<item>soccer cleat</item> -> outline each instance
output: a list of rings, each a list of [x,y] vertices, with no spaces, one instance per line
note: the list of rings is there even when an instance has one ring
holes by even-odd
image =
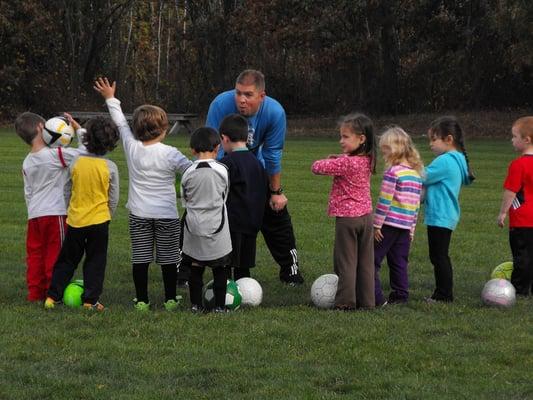
[[[289,267],[285,268],[281,268],[280,270],[279,277],[282,282],[286,283],[291,286],[296,286],[301,285],[304,283],[304,279],[297,268]]]
[[[83,304],[83,308],[86,310],[98,311],[100,312],[105,310],[105,309],[104,305],[98,302],[97,302],[93,304],[89,303],[85,303]]]
[[[165,302],[164,303],[164,307],[166,311],[173,311],[177,310],[182,298],[183,297],[178,295],[175,299],[170,299]]]
[[[49,297],[48,296],[44,302],[44,308],[48,310],[54,309],[56,306],[57,305],[61,303],[59,301],[55,301],[53,298]]]
[[[133,299],[134,303],[134,308],[138,311],[145,312],[149,311],[150,307],[150,303],[148,302],[137,301],[137,297]]]

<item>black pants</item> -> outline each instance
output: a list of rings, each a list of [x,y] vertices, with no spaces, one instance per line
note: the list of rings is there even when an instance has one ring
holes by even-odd
[[[287,207],[278,212],[272,210],[267,202],[265,210],[261,231],[268,248],[272,255],[275,261],[279,264],[282,269],[292,269],[293,273],[298,270],[298,263],[296,247],[296,242],[293,230],[292,222]]]
[[[453,301],[453,273],[451,261],[449,255],[449,247],[451,239],[452,230],[445,228],[433,226],[428,226],[427,231],[429,251],[430,260],[434,267],[435,282],[436,286],[432,298],[439,301]]]
[[[189,266],[190,271],[189,282],[190,304],[202,307],[202,299],[203,277],[205,266]],[[221,266],[212,268],[213,274],[213,289],[215,300],[215,307],[225,307],[226,287],[226,272],[224,267]]]
[[[511,228],[509,232],[509,240],[513,258],[513,270],[511,278],[511,282],[515,288],[518,295],[528,296],[530,292],[533,279],[533,228]]]
[[[47,295],[57,301],[62,299],[64,290],[72,278],[76,269],[85,252],[85,257],[83,268],[84,291],[82,297],[82,302],[94,304],[98,301],[103,289],[103,284],[107,259],[109,221],[103,223],[79,228],[68,226],[63,244],[59,255],[54,267],[51,284]]]

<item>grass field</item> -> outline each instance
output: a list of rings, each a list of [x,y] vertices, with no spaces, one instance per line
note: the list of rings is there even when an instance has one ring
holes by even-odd
[[[244,309],[225,315],[191,315],[187,300],[179,313],[164,312],[161,307],[163,289],[160,272],[154,264],[150,271],[150,294],[156,310],[144,315],[133,311],[131,300],[134,296],[130,267],[126,211],[127,173],[123,153],[119,147],[111,156],[121,171],[121,202],[111,226],[109,261],[102,301],[109,309],[99,314],[64,308],[45,313],[41,305],[25,302],[25,236],[26,216],[20,167],[28,148],[10,130],[0,131],[0,153],[2,192],[0,210],[0,334],[1,340],[0,399],[174,399],[183,398],[282,399],[429,399],[533,399],[533,300],[521,299],[510,311],[482,307],[479,294],[493,267],[510,259],[506,229],[500,230],[495,223],[507,164],[514,156],[509,140],[473,140],[468,143],[470,158],[478,177],[474,185],[462,191],[462,220],[452,239],[451,253],[455,272],[455,303],[447,305],[426,305],[423,300],[433,289],[433,271],[428,259],[425,227],[420,222],[410,257],[411,300],[407,306],[393,306],[379,310],[349,313],[317,310],[309,305],[309,287],[317,276],[332,271],[333,220],[325,215],[331,178],[313,176],[310,171],[311,161],[339,151],[336,139],[288,139],[284,159],[284,182],[298,242],[300,258],[306,285],[297,288],[285,287],[278,281],[276,268],[261,239],[258,248],[258,267],[252,272],[264,288],[264,303],[257,309]],[[167,143],[186,149],[186,137],[170,137]],[[418,141],[425,162],[432,160],[425,141]],[[379,186],[382,165],[373,180],[374,196]],[[383,267],[383,283],[387,285],[388,268]]]

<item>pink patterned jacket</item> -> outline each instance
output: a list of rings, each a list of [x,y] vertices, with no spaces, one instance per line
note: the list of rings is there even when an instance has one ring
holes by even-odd
[[[370,157],[366,156],[351,156],[343,155],[336,158],[331,158],[315,161],[312,166],[312,173],[319,175],[328,175],[334,177],[329,199],[328,216],[345,217],[357,217],[372,213],[372,204],[370,188],[371,167],[370,166]]]

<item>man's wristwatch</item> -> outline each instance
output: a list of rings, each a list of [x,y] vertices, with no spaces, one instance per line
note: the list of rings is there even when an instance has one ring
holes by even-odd
[[[270,189],[270,194],[273,195],[279,195],[283,194],[283,188],[281,186],[276,190],[275,190],[271,188]]]

